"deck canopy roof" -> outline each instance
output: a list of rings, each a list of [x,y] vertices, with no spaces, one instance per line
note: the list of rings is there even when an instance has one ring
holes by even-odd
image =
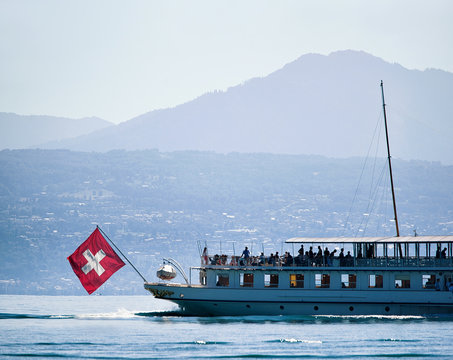
[[[322,244],[320,243],[329,244],[336,244],[372,243],[374,244],[379,243],[453,243],[453,235],[448,236],[411,236],[389,237],[342,237],[320,238],[298,237],[288,239],[285,243],[299,243]]]

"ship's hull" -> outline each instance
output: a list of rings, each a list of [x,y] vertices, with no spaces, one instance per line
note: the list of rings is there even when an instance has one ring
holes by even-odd
[[[418,315],[453,314],[453,296],[452,292],[420,291],[394,291],[324,290],[246,289],[223,289],[194,286],[152,283],[146,283],[144,288],[153,293],[155,297],[175,302],[186,314],[201,316],[235,316],[258,315]]]

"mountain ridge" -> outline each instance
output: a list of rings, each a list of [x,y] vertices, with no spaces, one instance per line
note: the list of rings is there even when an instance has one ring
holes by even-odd
[[[453,106],[447,98],[453,91],[453,74],[437,69],[410,70],[397,63],[389,63],[365,52],[347,50],[334,52],[329,55],[309,54],[304,55],[266,76],[253,78],[226,90],[206,93],[190,101],[171,108],[155,110],[141,115],[115,126],[55,144],[45,144],[42,148],[65,148],[81,151],[107,151],[115,149],[136,150],[156,148],[162,151],[197,150],[225,153],[234,152],[256,152],[290,154],[317,154],[330,157],[363,156],[368,148],[377,119],[382,112],[380,81],[384,81],[387,107],[392,144],[392,151],[395,157],[433,161],[453,164],[453,145],[449,140],[453,135],[453,128],[450,124],[453,113]]]
[[[60,141],[66,138],[77,137],[94,131],[114,124],[97,117],[87,117],[76,119],[55,116],[43,115],[22,115],[10,112],[0,112],[0,149],[13,148],[28,148],[39,147],[39,144],[55,141]]]

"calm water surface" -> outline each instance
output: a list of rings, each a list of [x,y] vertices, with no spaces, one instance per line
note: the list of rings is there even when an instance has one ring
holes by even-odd
[[[334,317],[320,316],[289,316],[261,317],[257,316],[235,317],[182,317],[173,304],[147,296],[83,296],[79,297],[47,296],[18,296],[2,295],[0,299],[0,358],[28,358],[121,359],[161,359],[180,358],[184,359],[287,358],[339,359],[386,358],[422,358],[453,359],[453,317],[361,316]]]

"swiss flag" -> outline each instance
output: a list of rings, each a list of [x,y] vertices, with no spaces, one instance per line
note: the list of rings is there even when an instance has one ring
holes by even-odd
[[[114,251],[102,235],[97,227],[92,234],[68,258],[73,270],[88,293],[91,294],[97,289],[117,271],[126,264],[121,259]]]

